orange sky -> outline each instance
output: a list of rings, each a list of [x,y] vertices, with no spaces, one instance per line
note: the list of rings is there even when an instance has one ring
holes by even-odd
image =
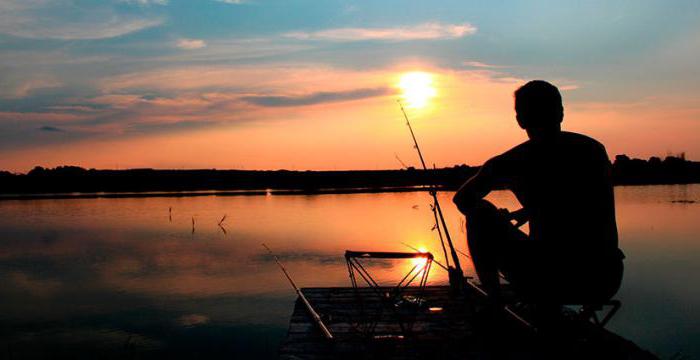
[[[412,64],[382,70],[360,71],[305,67],[292,68],[258,67],[243,69],[215,68],[189,68],[150,72],[111,79],[103,86],[114,91],[155,84],[180,91],[178,98],[147,100],[127,95],[114,95],[95,98],[94,102],[133,109],[139,124],[166,124],[187,118],[200,119],[204,116],[219,119],[217,124],[203,128],[189,128],[163,133],[130,135],[126,133],[119,137],[77,141],[5,152],[0,167],[17,171],[27,171],[34,164],[51,167],[66,164],[100,168],[123,168],[144,167],[169,168],[322,169],[379,169],[400,167],[395,154],[408,164],[417,165],[408,132],[396,101],[404,91],[398,86],[402,75],[417,69],[430,74],[435,94],[423,108],[406,108],[428,160],[441,167],[464,163],[474,165],[525,140],[525,134],[516,124],[512,107],[512,92],[525,81],[491,69],[455,71],[422,64]],[[694,120],[700,111],[690,104],[676,104],[658,99],[641,99],[633,103],[568,102],[568,97],[578,90],[578,85],[564,80],[553,81],[562,88],[566,110],[564,129],[583,132],[597,138],[607,145],[610,156],[624,152],[637,156],[664,155],[669,152],[687,151],[692,156],[699,153],[700,148],[674,145],[698,143],[698,126]],[[232,96],[222,93],[199,93],[201,88],[221,85],[244,84],[253,80],[261,87],[282,87],[302,96],[320,88],[327,92],[340,94],[357,89],[382,89],[380,95],[297,106],[262,107],[236,104]],[[673,117],[675,122],[661,125],[658,119]],[[68,128],[74,120],[71,115],[62,120]],[[231,117],[232,122],[220,121]]]
[[[426,107],[408,109],[428,162],[437,166],[476,165],[526,139],[514,120],[512,92],[530,79],[545,79],[560,87],[565,101],[564,129],[589,135],[606,144],[610,157],[621,153],[643,158],[685,152],[689,159],[700,160],[700,74],[697,59],[700,55],[700,2],[683,0],[671,3],[655,0],[634,3],[595,1],[573,3],[548,1],[534,3],[510,0],[488,3],[447,0],[438,6],[430,2],[347,0],[307,1],[67,0],[43,1],[5,0],[0,2],[0,169],[23,173],[37,166],[77,165],[88,168],[353,169],[399,168],[396,154],[408,165],[418,165],[411,141],[395,100],[405,91],[397,88],[403,74],[422,70],[432,76]]]

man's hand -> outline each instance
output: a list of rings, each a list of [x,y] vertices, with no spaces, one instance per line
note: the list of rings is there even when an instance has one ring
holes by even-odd
[[[526,209],[522,208],[511,213],[511,219],[515,221],[516,222],[515,226],[520,227],[529,221],[529,215]]]
[[[515,226],[520,227],[526,223],[529,219],[527,212],[524,208],[511,212],[507,209],[499,209],[499,212],[509,220],[512,221],[516,221]]]

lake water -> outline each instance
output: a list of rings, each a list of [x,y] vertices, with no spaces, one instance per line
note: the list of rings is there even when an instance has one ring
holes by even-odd
[[[346,249],[408,251],[402,242],[431,250],[438,260],[443,259],[436,233],[431,231],[432,217],[426,192],[301,196],[234,196],[214,197],[0,201],[0,357],[63,355],[74,357],[142,357],[156,356],[226,358],[274,358],[278,344],[283,340],[296,295],[260,244],[265,242],[278,254],[300,286],[349,286],[343,255]],[[621,246],[627,255],[624,283],[617,296],[624,306],[607,327],[666,359],[678,355],[700,359],[700,289],[696,277],[700,270],[700,185],[616,187],[617,214]],[[459,214],[450,203],[451,193],[441,194],[453,237],[461,250],[466,247]],[[374,269],[386,281],[410,268],[410,264],[396,263]],[[494,192],[488,198],[501,207],[516,208],[516,201],[509,192]],[[439,267],[433,267],[430,284],[444,283],[447,277]],[[462,259],[466,274],[472,274],[471,262]],[[217,225],[224,215],[223,229]]]

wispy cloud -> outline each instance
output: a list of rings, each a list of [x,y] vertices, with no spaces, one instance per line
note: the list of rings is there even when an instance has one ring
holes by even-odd
[[[66,131],[62,129],[57,127],[51,126],[41,126],[38,130],[46,132],[63,132]]]
[[[168,4],[168,0],[119,0],[119,1],[124,3],[135,4],[143,6],[154,5],[166,5]]]
[[[12,112],[0,111],[0,124],[14,121],[23,124],[38,123],[67,123],[83,121],[90,119],[88,115],[72,113],[56,112]]]
[[[200,39],[186,39],[185,38],[177,40],[176,45],[178,48],[188,50],[193,50],[203,48],[207,45],[205,41]]]
[[[180,93],[193,91],[198,93],[221,92],[248,94],[276,95],[273,90],[278,94],[281,89],[292,93],[306,89],[323,89],[323,91],[340,91],[345,89],[339,88],[342,84],[353,84],[355,89],[375,88],[380,84],[386,84],[386,74],[382,71],[359,71],[336,68],[314,64],[287,64],[271,65],[258,65],[234,66],[221,65],[169,67],[136,72],[105,78],[99,85],[102,93],[122,94],[138,92],[165,93]]]
[[[74,92],[58,98],[54,94],[72,90],[65,87],[32,93],[18,105],[16,99],[4,100],[13,108],[0,113],[0,148],[27,146],[33,142],[59,141],[64,143],[88,139],[92,140],[126,136],[172,132],[181,129],[203,129],[209,126],[242,124],[254,121],[278,121],[282,112],[286,118],[308,116],[323,110],[316,105],[344,106],[351,101],[365,101],[369,103],[395,91],[387,86],[386,70],[362,71],[296,64],[295,65],[167,67],[107,77],[99,82],[91,83],[90,91]],[[40,136],[51,134],[52,130],[42,126],[65,130],[62,136]],[[23,134],[22,142],[16,141],[16,134]]]
[[[50,88],[56,88],[62,85],[62,83],[54,78],[50,76],[43,76],[40,75],[27,79],[17,85],[14,89],[10,88],[9,94],[2,90],[0,90],[0,95],[8,95],[12,98],[23,98],[28,96],[34,92],[38,90]]]
[[[374,28],[340,28],[324,30],[312,32],[290,32],[283,35],[286,37],[303,40],[347,41],[379,40],[386,41],[431,40],[436,39],[454,39],[474,34],[478,28],[468,23],[458,24],[424,23],[414,26]]]
[[[319,92],[297,96],[248,96],[240,98],[249,103],[260,106],[273,107],[305,106],[325,103],[357,100],[391,94],[391,89],[387,88],[368,88],[366,89],[357,89],[345,91],[327,92]]]
[[[490,64],[482,62],[476,61],[465,61],[461,64],[467,67],[478,68],[488,68],[486,69],[502,68],[506,66]]]
[[[229,4],[233,4],[237,5],[245,3],[245,1],[241,0],[215,0],[218,2]]]
[[[562,91],[567,91],[576,90],[580,88],[580,86],[575,84],[566,84],[564,85],[560,85],[559,88]]]
[[[38,39],[77,40],[87,40],[113,38],[163,24],[162,18],[122,13],[118,11],[113,4],[99,2],[92,5],[77,4],[74,0],[37,1],[2,0],[0,4],[0,33],[17,37]]]

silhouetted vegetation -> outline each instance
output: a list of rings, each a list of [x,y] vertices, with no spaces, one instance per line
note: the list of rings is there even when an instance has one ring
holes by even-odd
[[[616,155],[613,165],[613,177],[616,185],[655,184],[673,184],[696,183],[700,182],[700,162],[689,161],[685,159],[685,153],[676,156],[668,156],[663,159],[656,157],[652,157],[647,160],[630,158],[626,155]]]
[[[74,166],[61,166],[50,169],[37,166],[26,174],[14,174],[0,170],[0,194],[27,194],[125,192],[197,191],[204,190],[294,190],[304,193],[315,193],[325,189],[357,189],[378,190],[386,188],[406,188],[433,184],[446,189],[455,189],[480,168],[460,165],[452,167],[425,171],[412,168],[397,170],[335,171],[290,171],[286,170],[266,171],[232,170],[166,170],[146,169],[108,170],[86,169]],[[615,184],[672,184],[700,182],[700,162],[687,161],[683,156],[669,156],[664,159],[653,157],[647,160],[629,158],[625,155],[617,155],[612,166]]]
[[[93,192],[146,192],[169,191],[226,190],[263,190],[267,189],[290,190],[298,190],[304,192],[315,192],[320,189],[374,188],[393,187],[408,187],[426,184],[433,181],[442,186],[458,186],[466,178],[474,174],[477,168],[462,166],[426,171],[416,169],[365,171],[290,171],[286,170],[266,171],[231,170],[163,170],[147,169],[107,170],[85,169],[73,166],[62,166],[52,169],[37,167],[27,173],[0,177],[0,193],[7,194]]]

